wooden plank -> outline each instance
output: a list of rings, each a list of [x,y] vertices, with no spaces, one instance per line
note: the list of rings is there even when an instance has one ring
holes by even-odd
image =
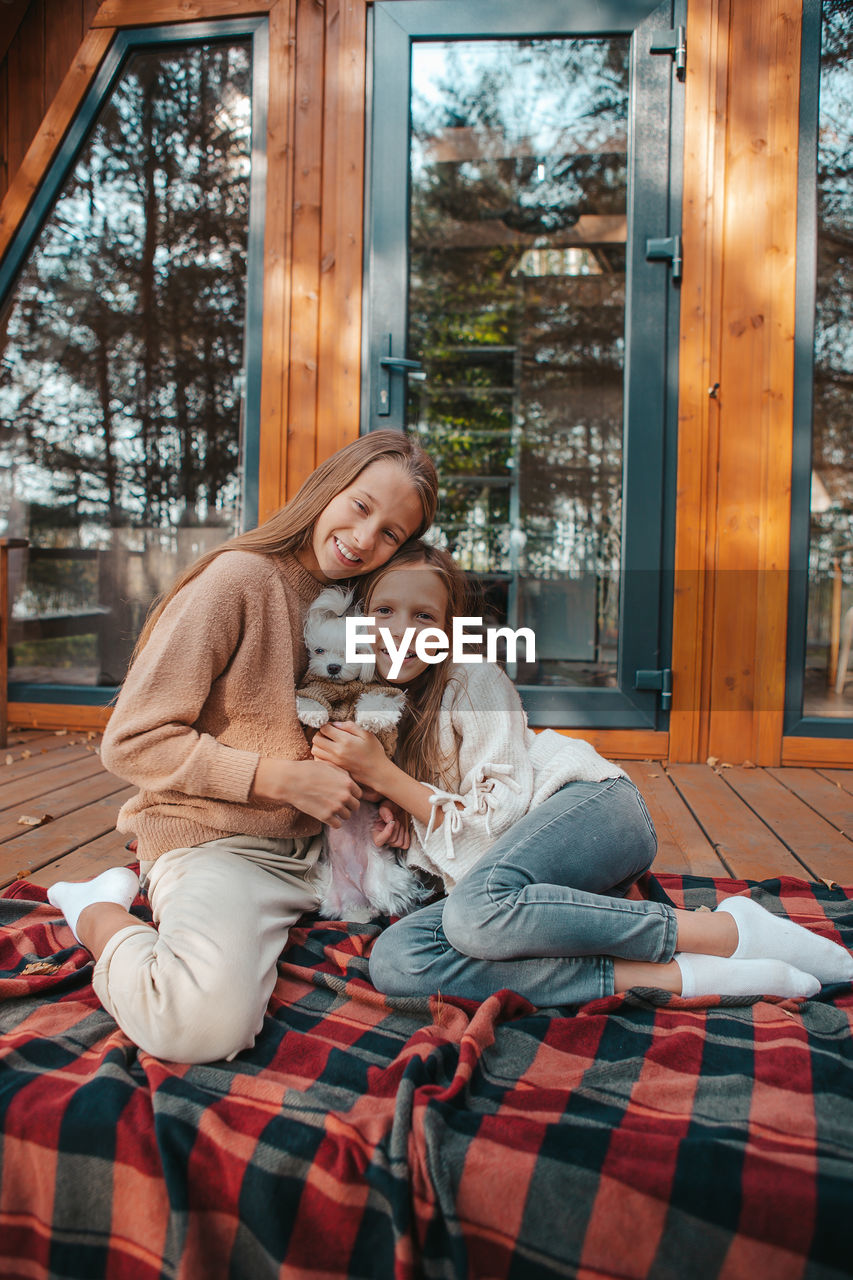
[[[812,809],[840,831],[849,836],[853,834],[853,795],[815,770],[803,768],[783,768],[767,770],[771,776],[797,796]],[[851,789],[853,789],[853,775],[851,775]]]
[[[102,772],[103,768],[97,754],[89,753],[80,758],[69,762],[64,761],[52,768],[32,773],[13,782],[0,786],[0,811],[15,810],[39,797],[48,795],[70,784],[75,783]],[[48,806],[52,812],[52,806]]]
[[[284,504],[286,489],[286,419],[290,333],[290,266],[292,250],[293,155],[293,97],[295,24],[295,0],[276,0],[270,11],[270,51],[264,263],[264,291],[259,461],[259,520],[263,522]]]
[[[364,0],[337,0],[327,6],[323,174],[318,406],[317,415],[317,457],[326,457],[357,437],[359,431],[361,379],[361,320],[364,184],[364,114],[366,63]]]
[[[84,33],[82,7],[82,0],[64,0],[61,4],[52,3],[45,24],[44,77],[44,103],[50,103],[58,92],[79,47]]]
[[[720,775],[728,786],[766,823],[793,854],[812,871],[816,878],[833,879],[841,883],[850,883],[853,867],[853,843],[822,818],[778,781],[762,769],[731,768]]]
[[[853,739],[833,738],[785,737],[783,741],[781,762],[783,766],[801,766],[821,768],[845,768],[853,770]]]
[[[112,712],[112,707],[60,704],[9,702],[9,722],[17,726],[50,730],[65,729],[72,731],[101,731],[106,727]]]
[[[333,370],[327,370],[326,377],[331,376],[335,393],[334,419],[337,431],[336,447],[341,447],[358,436],[360,423],[363,244],[366,41],[366,0],[340,0],[340,51],[338,64],[336,114],[337,151],[336,155],[335,288],[338,334],[336,358]]]
[[[51,791],[27,803],[27,815],[37,817],[49,812],[54,821],[38,828],[27,828],[19,824],[21,805],[6,809],[0,816],[0,842],[6,843],[21,836],[27,830],[46,830],[59,820],[84,808],[89,804],[107,797],[124,788],[127,784],[103,770],[99,770],[96,774]]]
[[[560,729],[554,730],[568,737],[583,739],[594,746],[597,751],[608,759],[661,760],[667,758],[668,736],[665,732],[630,730],[600,730],[583,728],[585,729]]]
[[[176,0],[172,3],[162,0],[106,0],[98,9],[92,21],[94,28],[139,26],[175,23],[265,13],[270,10],[270,0]]]
[[[730,25],[725,224],[719,403],[721,412],[715,601],[709,754],[734,763],[749,759],[763,765],[780,763],[787,613],[785,577],[788,563],[793,387],[796,209],[784,193],[795,188],[797,175],[800,0],[763,0],[760,5],[732,5]]]
[[[8,161],[8,66],[5,59],[0,63],[0,204],[5,196],[10,180]],[[5,333],[5,321],[0,331]]]
[[[59,880],[84,880],[89,879],[114,866],[127,866],[135,863],[137,857],[126,849],[127,836],[122,833],[112,830],[60,858],[49,863],[28,877],[30,882],[47,888]]]
[[[667,769],[680,794],[732,875],[739,878],[760,879],[787,875],[804,878],[810,873],[761,820],[745,806],[721,778],[706,766],[695,764],[672,764]]]
[[[712,668],[711,623],[714,608],[717,462],[719,453],[720,401],[708,395],[708,388],[720,382],[720,322],[723,264],[720,248],[724,232],[722,192],[725,188],[725,144],[729,0],[691,0],[687,15],[687,38],[691,52],[686,70],[682,233],[686,252],[681,286],[676,537],[672,656],[673,704],[670,720],[670,759],[676,761],[704,760],[708,755],[709,695]]]
[[[853,796],[853,771],[828,769],[822,769],[818,771],[828,780],[849,793]]]
[[[0,766],[0,787],[4,787],[22,778],[26,778],[42,772],[54,769],[59,765],[82,758],[98,759],[95,744],[65,745],[59,752],[54,744],[48,739],[42,748],[36,742],[22,749],[31,753],[27,756],[12,750],[5,754],[13,756],[13,764]]]
[[[112,30],[89,31],[84,39],[59,91],[49,107],[22,161],[13,170],[10,163],[10,184],[0,209],[0,258],[4,254],[51,162],[93,79],[114,34]],[[12,92],[12,84],[10,79],[10,97]]]
[[[799,80],[801,56],[802,0],[778,0],[771,6],[768,63],[767,152],[771,167],[764,197],[767,216],[766,262],[767,294],[762,316],[764,380],[759,390],[762,410],[760,418],[762,460],[756,650],[755,762],[760,765],[780,764],[784,722],[790,543],[790,491],[793,451],[797,209],[787,193],[796,188],[798,177],[799,115]]]
[[[728,871],[687,807],[661,764],[620,760],[620,764],[641,792],[651,813],[658,837],[658,850],[652,870],[684,874],[718,877],[727,875]]]
[[[16,879],[29,879],[34,872],[60,857],[75,850],[114,829],[118,810],[124,802],[137,792],[131,787],[82,808],[43,827],[37,828],[0,846],[0,886],[4,886]]]
[[[9,47],[17,32],[29,4],[29,0],[4,0],[4,5],[0,13],[0,61],[4,60]]]
[[[8,159],[10,178],[17,172],[41,124],[45,106],[44,87],[44,0],[31,0],[7,53],[9,106],[8,133]]]
[[[287,497],[291,497],[316,466],[316,424],[318,381],[318,329],[320,278],[320,231],[323,149],[323,124],[325,9],[317,4],[297,5],[296,27],[292,239],[291,280],[290,359],[287,423]]]

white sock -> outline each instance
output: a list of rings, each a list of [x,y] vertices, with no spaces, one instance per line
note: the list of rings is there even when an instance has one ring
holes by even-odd
[[[107,870],[91,880],[82,882],[58,882],[49,889],[47,895],[48,901],[62,912],[75,937],[80,941],[77,931],[78,918],[84,908],[95,903],[114,903],[128,910],[139,890],[138,876],[127,867],[115,867]]]
[[[821,985],[817,978],[783,961],[774,959],[753,959],[745,960],[692,953],[676,953],[674,959],[682,974],[682,997],[689,998],[711,995],[809,997],[818,993]]]
[[[748,897],[735,896],[724,899],[715,910],[728,912],[735,920],[738,931],[738,944],[732,959],[772,959],[783,960],[818,978],[822,984],[853,981],[853,956],[843,947],[786,919],[776,916]]]

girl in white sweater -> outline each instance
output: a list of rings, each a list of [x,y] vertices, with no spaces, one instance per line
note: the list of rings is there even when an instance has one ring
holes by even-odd
[[[407,685],[408,705],[395,761],[389,761],[373,735],[351,723],[328,725],[313,740],[314,757],[346,769],[359,784],[377,792],[412,815],[413,832],[407,861],[441,878],[448,896],[398,921],[376,940],[370,962],[371,979],[380,991],[394,995],[442,993],[479,1000],[507,986],[540,1006],[580,1003],[638,986],[660,988],[690,997],[714,994],[811,996],[826,982],[853,980],[853,957],[843,948],[768,912],[746,897],[725,898],[714,913],[697,913],[623,896],[654,860],[657,837],[643,799],[622,770],[599,755],[589,743],[547,730],[535,735],[528,727],[518,694],[502,669],[488,662],[427,664],[416,655],[413,637],[395,682]],[[387,628],[398,651],[407,628],[450,630],[451,618],[465,614],[464,577],[446,551],[414,542],[365,582],[363,609],[378,627]],[[378,674],[390,680],[393,654],[379,641],[375,647]]]

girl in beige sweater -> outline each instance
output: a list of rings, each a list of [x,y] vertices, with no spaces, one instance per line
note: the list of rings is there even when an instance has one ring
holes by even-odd
[[[313,885],[322,822],[336,827],[357,807],[362,790],[342,768],[313,759],[296,714],[295,690],[308,664],[301,632],[305,612],[324,584],[351,579],[381,566],[405,541],[430,526],[438,489],[433,465],[417,444],[396,431],[381,431],[362,437],[317,468],[290,503],[264,524],[203,557],[180,578],[148,620],[103,740],[102,759],[107,768],[140,788],[120,811],[118,829],[136,835],[141,876],[151,904],[156,931],[128,913],[140,883],[128,868],[115,868],[88,882],[55,884],[47,895],[95,958],[94,986],[100,1000],[135,1044],[161,1058],[193,1063],[228,1057],[251,1045],[260,1029],[290,925],[319,901]]]

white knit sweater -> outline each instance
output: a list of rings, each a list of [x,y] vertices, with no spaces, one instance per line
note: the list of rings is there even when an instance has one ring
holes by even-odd
[[[440,745],[447,758],[452,758],[460,741],[457,763],[445,790],[431,785],[433,815],[427,826],[413,818],[413,837],[407,862],[442,877],[448,890],[468,872],[499,837],[528,812],[571,781],[599,781],[624,775],[624,771],[598,754],[588,741],[570,738],[548,729],[535,734],[529,727],[519,696],[506,674],[496,664],[484,663],[454,666],[440,710]],[[445,814],[440,827],[433,826],[437,808]]]

